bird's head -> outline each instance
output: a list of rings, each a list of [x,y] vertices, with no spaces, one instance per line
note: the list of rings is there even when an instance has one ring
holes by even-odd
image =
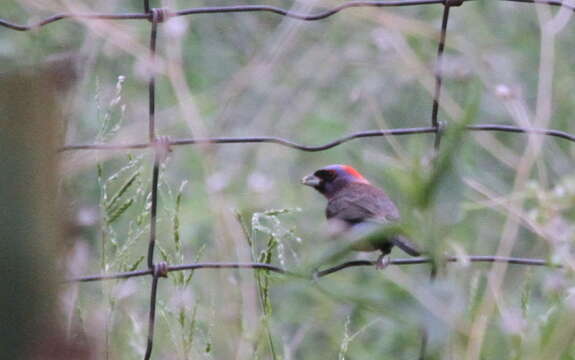
[[[330,165],[316,171],[311,175],[306,176],[300,181],[305,185],[313,187],[328,198],[347,185],[351,183],[359,183],[370,184],[359,172],[349,165],[338,165]]]

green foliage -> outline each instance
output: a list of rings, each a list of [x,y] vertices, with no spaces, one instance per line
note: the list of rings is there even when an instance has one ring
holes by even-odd
[[[429,359],[569,359],[575,357],[572,326],[572,253],[575,194],[572,145],[560,140],[545,140],[534,166],[526,170],[528,182],[516,186],[517,171],[526,152],[524,134],[481,134],[465,132],[466,125],[486,123],[538,126],[535,117],[541,75],[552,74],[553,86],[547,95],[552,106],[551,128],[574,132],[573,70],[575,59],[569,54],[575,43],[571,22],[554,40],[554,54],[541,54],[541,23],[558,11],[523,4],[477,1],[452,9],[444,65],[444,78],[439,119],[443,125],[439,150],[433,150],[434,134],[357,139],[323,152],[301,152],[270,144],[178,146],[161,166],[156,259],[172,263],[251,261],[280,266],[303,276],[291,277],[260,271],[230,269],[171,272],[160,284],[154,358],[201,359],[416,359],[420,351],[422,327],[431,331],[427,350]],[[303,22],[268,14],[228,14],[173,18],[160,26],[157,51],[162,60],[157,81],[157,133],[178,138],[213,136],[280,136],[305,144],[322,144],[354,131],[429,126],[437,32],[441,17],[441,5],[386,9],[351,9],[321,22]],[[24,34],[1,31],[0,54],[13,59],[44,59],[77,51],[82,78],[69,98],[68,143],[141,143],[147,141],[148,22],[64,21]],[[512,255],[550,259],[566,269],[529,269],[511,264],[503,276],[500,292],[490,288],[491,264],[442,264],[436,283],[429,283],[429,265],[416,265],[376,271],[371,267],[351,267],[321,279],[309,280],[312,271],[357,258],[375,260],[376,254],[357,254],[346,240],[331,239],[324,218],[324,198],[298,183],[301,177],[323,165],[348,162],[385,190],[401,209],[402,221],[358,241],[377,241],[398,233],[408,236],[438,261],[444,255],[495,254],[511,224],[518,224]],[[143,270],[149,233],[151,160],[150,150],[132,150],[61,156],[74,205],[99,208],[99,223],[79,239],[91,250],[86,266],[92,273]],[[96,358],[141,358],[145,349],[149,288],[148,277],[81,286],[74,312],[89,338],[100,339],[105,352]],[[4,3],[2,18],[18,21],[53,13],[61,3],[25,1]],[[141,11],[141,1],[99,4],[75,1],[99,12]],[[480,335],[465,332],[482,320],[485,298],[494,300],[494,310]],[[542,55],[555,55],[553,69],[538,70]],[[191,3],[176,0],[166,6],[186,9]],[[473,357],[469,345],[481,337],[482,342]],[[294,3],[295,9],[305,12],[310,4]],[[286,6],[274,0],[265,4]],[[319,9],[334,3],[317,3]],[[404,256],[394,250],[392,257]]]

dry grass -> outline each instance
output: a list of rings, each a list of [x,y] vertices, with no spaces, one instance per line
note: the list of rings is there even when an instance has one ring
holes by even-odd
[[[457,134],[453,142],[444,142],[444,167],[437,173],[437,161],[431,161],[432,135],[358,140],[325,152],[305,153],[266,144],[178,147],[161,166],[157,257],[172,263],[202,261],[266,262],[302,270],[335,247],[327,239],[321,198],[298,185],[299,177],[328,163],[350,163],[386,189],[399,205],[415,240],[434,254],[448,253],[549,258],[564,265],[565,269],[534,269],[501,263],[490,265],[446,265],[432,284],[428,278],[429,267],[346,270],[317,284],[259,272],[226,270],[171,275],[160,284],[154,358],[276,359],[374,358],[413,359],[419,354],[422,327],[430,334],[426,359],[571,359],[575,354],[572,343],[575,329],[568,320],[572,315],[573,167],[572,145],[538,135]],[[19,57],[37,41],[32,57],[40,58],[62,52],[76,55],[83,76],[67,103],[69,112],[67,143],[144,141],[147,137],[147,80],[151,71],[157,73],[158,133],[175,137],[274,135],[316,145],[353,131],[429,125],[434,83],[433,70],[441,15],[441,5],[406,8],[353,9],[313,24],[269,14],[200,15],[173,19],[160,26],[157,61],[151,62],[148,49],[149,24],[143,21],[72,20],[50,25],[31,34],[3,33],[0,49],[10,57]],[[471,2],[452,10],[447,39],[440,118],[448,123],[499,123],[574,131],[571,123],[573,83],[571,49],[575,41],[571,12],[546,6],[495,2]],[[82,152],[62,155],[62,186],[78,210],[99,208],[98,224],[87,228],[78,239],[69,261],[82,258],[79,274],[143,269],[149,222],[150,157],[147,151],[124,152]],[[71,286],[63,295],[70,334],[83,333],[93,340],[99,358],[142,358],[145,346],[149,280],[143,279]],[[59,12],[89,12],[140,11],[140,2],[24,1],[9,4],[17,19],[32,19]],[[338,4],[325,1],[294,2],[292,10],[306,12]],[[201,6],[181,1],[165,1],[166,8]],[[302,208],[302,212],[270,213],[266,210]]]

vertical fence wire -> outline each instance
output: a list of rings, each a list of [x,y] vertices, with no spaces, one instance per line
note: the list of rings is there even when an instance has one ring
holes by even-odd
[[[150,308],[148,316],[148,333],[145,353],[144,360],[149,360],[151,357],[153,345],[154,338],[155,322],[156,309],[157,295],[157,291],[159,276],[154,272],[152,280],[150,298]]]
[[[155,130],[156,126],[155,121],[156,98],[155,93],[156,84],[157,64],[156,58],[157,38],[157,30],[159,17],[159,13],[155,9],[151,13],[150,17],[151,23],[149,57],[150,55],[149,64],[150,72],[148,88],[149,95],[148,99],[149,107],[149,116],[148,132],[150,144],[154,142],[156,137]],[[149,6],[146,0],[146,7]]]
[[[443,7],[441,26],[438,43],[437,50],[433,72],[435,81],[431,119],[431,126],[436,129],[434,144],[435,156],[437,156],[440,146],[444,126],[440,126],[438,116],[443,76],[443,58],[447,33],[447,28],[450,11],[450,7],[449,0],[445,0]],[[419,360],[425,360],[427,351],[429,335],[424,323],[420,325],[420,343]],[[437,273],[437,266],[434,260],[431,264],[430,275],[429,281],[432,282],[435,280]]]
[[[149,93],[148,101],[149,105],[149,142],[156,144],[153,148],[153,163],[151,192],[150,225],[149,242],[147,260],[148,267],[152,272],[152,277],[148,326],[148,334],[144,359],[149,360],[151,357],[153,347],[155,324],[155,318],[157,303],[157,292],[159,277],[159,273],[154,262],[154,254],[157,230],[158,183],[159,179],[161,149],[156,136],[156,120],[155,116],[156,102],[156,93],[155,89],[157,72],[157,52],[156,48],[157,42],[158,24],[160,20],[160,14],[158,9],[150,9],[149,4],[149,0],[144,0],[144,5],[146,10],[150,15],[151,24],[150,37],[150,75],[148,87]]]
[[[439,104],[442,86],[443,60],[447,30],[448,21],[450,9],[450,5],[446,2],[443,7],[442,22],[437,51],[436,59],[433,72],[435,80],[432,111],[431,116],[431,123],[433,128],[437,129],[435,136],[434,146],[435,150],[439,150],[443,129],[438,120]]]

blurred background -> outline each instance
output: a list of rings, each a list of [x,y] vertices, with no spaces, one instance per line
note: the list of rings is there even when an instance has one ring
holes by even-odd
[[[465,262],[443,266],[436,280],[429,282],[429,265],[391,266],[380,272],[371,267],[351,268],[315,282],[249,270],[203,270],[173,273],[160,283],[153,359],[418,359],[424,333],[428,334],[425,359],[575,359],[575,325],[567,320],[575,314],[572,247],[575,194],[574,149],[569,141],[533,135],[447,131],[440,170],[433,158],[433,134],[357,139],[322,152],[304,152],[272,144],[235,144],[175,147],[161,167],[156,259],[172,264],[215,261],[238,262],[265,261],[289,269],[307,271],[341,244],[330,241],[324,218],[325,201],[319,194],[299,183],[302,176],[331,163],[350,164],[386,191],[398,205],[414,241],[432,253],[460,255],[509,255],[547,259],[565,266],[561,269]],[[157,133],[175,138],[229,136],[279,136],[305,145],[319,145],[357,131],[430,125],[434,81],[433,70],[443,7],[439,4],[409,7],[349,9],[321,21],[305,22],[267,13],[214,14],[173,18],[158,27]],[[451,9],[443,68],[444,80],[439,119],[448,123],[503,124],[574,131],[573,114],[575,32],[570,10],[498,1],[473,1]],[[7,70],[24,66],[40,69],[64,62],[72,78],[70,89],[59,94],[61,144],[147,142],[149,22],[140,20],[73,19],[60,21],[27,33],[0,28],[0,55]],[[68,151],[58,154],[56,194],[64,232],[55,264],[58,278],[144,269],[148,241],[152,152],[146,149],[126,151]],[[57,286],[57,315],[66,338],[85,345],[92,359],[141,359],[145,351],[150,279],[144,278]],[[1,6],[0,17],[14,23],[32,23],[61,12],[134,13],[144,9],[141,1],[8,0]],[[264,3],[304,13],[337,6],[339,1],[268,1]],[[205,6],[261,4],[243,1],[172,1],[161,3],[171,10]],[[378,255],[350,253],[340,260],[375,259]],[[393,250],[392,258],[403,257],[402,251]]]

